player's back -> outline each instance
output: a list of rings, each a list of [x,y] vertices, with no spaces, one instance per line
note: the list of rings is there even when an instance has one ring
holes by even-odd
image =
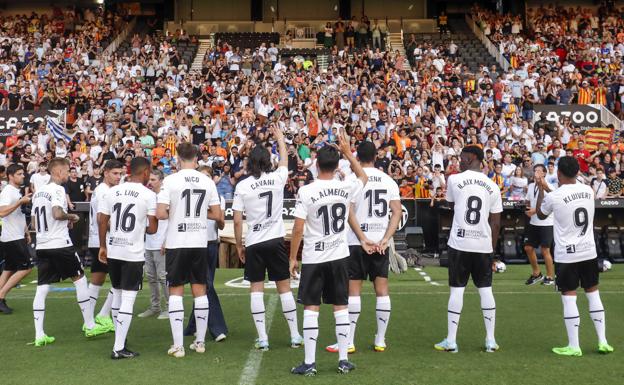
[[[166,240],[167,249],[186,248],[205,248],[208,242],[207,234],[208,222],[208,210],[211,205],[219,205],[219,199],[215,184],[209,177],[193,169],[182,169],[176,173],[168,176],[164,180],[158,196],[158,203],[169,204],[169,221]]]
[[[232,209],[245,212],[248,229],[245,239],[245,244],[247,247],[259,243],[282,237],[285,235],[285,231],[282,216],[284,188],[288,178],[288,169],[285,167],[280,167],[276,170],[269,173],[263,173],[259,178],[251,177],[247,178],[239,183],[236,187]]]
[[[555,262],[571,263],[596,258],[596,251],[593,228],[595,205],[595,196],[591,187],[579,183],[562,185],[557,189],[546,196],[542,206],[545,211],[551,212],[554,220],[553,229],[555,244]]]
[[[36,222],[36,247],[38,250],[43,249],[52,249],[63,248],[73,246],[69,236],[67,220],[58,220],[54,219],[52,211],[55,206],[61,207],[65,213],[68,207],[64,188],[56,183],[51,182],[43,186],[33,195],[32,216]]]
[[[491,229],[489,225],[489,213],[502,213],[502,199],[500,190],[496,184],[484,174],[476,171],[469,170],[450,176],[447,185],[447,201],[454,202],[454,211],[452,228],[448,243],[450,247],[460,251],[480,253],[489,253],[493,252]]]
[[[126,182],[109,189],[103,202],[99,203],[99,211],[110,216],[110,227],[107,245],[109,258],[131,261],[144,261],[145,234],[148,223],[147,215],[155,215],[156,205],[156,194],[140,183]]]
[[[381,241],[385,233],[389,223],[389,213],[390,201],[396,200],[400,200],[400,193],[397,185],[391,177],[376,168],[368,167],[363,169],[366,172],[368,179],[367,183],[361,191],[355,198],[354,203],[356,217],[361,228],[369,240],[376,242]],[[360,243],[355,234],[349,226],[348,231],[348,237],[349,245],[359,245]],[[357,179],[353,174],[351,180]]]
[[[88,248],[99,248],[99,233],[97,219],[98,205],[102,199],[111,188],[105,183],[100,183],[95,189],[91,195],[89,217],[89,229]]]

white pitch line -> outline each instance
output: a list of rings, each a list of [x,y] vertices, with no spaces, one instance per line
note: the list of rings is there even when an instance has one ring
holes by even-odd
[[[249,354],[241,375],[239,382],[240,385],[254,385],[260,370],[260,366],[263,356],[263,352],[254,348],[252,348]],[[274,294],[270,296],[265,312],[266,319],[265,320],[266,330],[269,334],[274,312],[277,306],[277,295]]]
[[[418,272],[420,276],[424,279],[424,281],[432,285],[437,286],[441,286],[441,284],[432,280],[432,279],[422,268],[416,267],[413,269]]]

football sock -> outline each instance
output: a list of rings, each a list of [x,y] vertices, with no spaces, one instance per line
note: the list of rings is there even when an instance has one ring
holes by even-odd
[[[195,341],[204,343],[208,324],[209,307],[209,303],[208,299],[206,295],[198,297],[194,298],[194,310],[196,325],[196,336]]]
[[[95,324],[92,311],[90,311],[91,308],[90,301],[88,283],[87,278],[84,276],[74,282],[76,290],[76,294],[77,300],[79,306],[83,317],[84,323],[89,330],[95,327]]]
[[[496,308],[495,301],[492,290],[492,287],[484,287],[478,289],[480,297],[481,307],[483,315],[486,332],[486,339],[489,341],[495,341],[495,334]]]
[[[605,313],[603,305],[600,298],[599,291],[593,291],[595,292],[585,293],[589,303],[589,308],[590,316],[594,324],[595,328],[598,338],[600,344],[607,344],[606,333],[606,324]]]
[[[458,327],[459,322],[463,305],[463,296],[465,288],[463,287],[450,287],[450,295],[448,303],[448,309],[447,313],[448,327],[447,341],[452,344],[456,342],[456,338]]]
[[[309,364],[315,363],[315,357],[317,340],[319,332],[318,329],[318,322],[319,312],[308,310],[304,310],[303,327],[304,348],[305,352],[305,356],[304,363]]]
[[[95,310],[97,301],[99,294],[99,292],[102,286],[100,285],[96,285],[92,283],[90,283],[88,287],[89,293],[90,303],[89,301],[90,307],[90,312],[91,314],[95,314]]]
[[[38,285],[36,289],[36,293],[33,302],[33,311],[34,323],[35,327],[36,339],[42,338],[45,335],[44,330],[45,304],[45,301],[51,285]]]
[[[105,301],[99,313],[98,312],[98,316],[103,317],[110,317],[111,315],[113,296],[113,291],[111,288],[108,293]]]
[[[350,325],[349,341],[349,345],[354,345],[354,338],[358,319],[360,315],[361,309],[361,300],[360,296],[349,296],[348,301],[348,309]]]
[[[349,314],[347,309],[342,309],[334,312],[335,322],[336,336],[338,345],[339,355],[339,361],[347,360],[348,356],[349,333],[350,327],[349,318]]]
[[[169,298],[169,317],[173,339],[173,346],[178,347],[183,347],[183,332],[184,314],[183,297],[176,295],[171,295]]]
[[[580,319],[576,301],[577,301],[577,295],[562,295],[563,310],[564,316],[564,320],[568,336],[568,347],[579,349],[579,338],[578,336],[580,323]]]
[[[121,305],[116,319],[117,326],[115,330],[115,338],[113,350],[118,351],[125,348],[125,343],[132,319],[133,312],[133,308],[138,291],[134,291],[122,290],[121,295]]]
[[[119,289],[114,289],[113,287],[112,291],[111,312],[114,326],[117,327],[117,319],[121,304],[121,290]]]
[[[377,333],[375,339],[375,345],[380,346],[385,346],[385,336],[390,317],[391,311],[391,302],[389,296],[384,296],[380,297],[377,297],[376,307],[377,329]]]
[[[288,324],[290,331],[291,338],[299,336],[298,328],[296,303],[293,295],[291,291],[280,294],[280,297],[283,314]]]
[[[258,335],[258,339],[264,341],[268,340],[265,324],[265,315],[264,292],[251,292],[251,311],[252,315],[257,331]]]

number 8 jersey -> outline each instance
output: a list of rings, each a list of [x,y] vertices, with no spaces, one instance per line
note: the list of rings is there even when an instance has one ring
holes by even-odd
[[[449,239],[448,246],[460,251],[479,253],[492,253],[492,236],[489,224],[489,213],[502,213],[502,200],[500,190],[496,183],[480,172],[468,170],[459,174],[452,175],[448,178],[446,200],[454,203],[454,211],[452,227]]]
[[[553,213],[553,229],[555,246],[554,261],[560,263],[573,263],[592,259],[597,257],[593,228],[595,205],[595,196],[592,188],[583,184],[577,183],[562,185],[557,189],[545,196],[541,208],[542,213],[546,215]]]

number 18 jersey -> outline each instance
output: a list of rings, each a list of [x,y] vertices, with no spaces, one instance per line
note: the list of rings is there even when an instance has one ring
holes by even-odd
[[[240,211],[245,211],[247,228],[245,243],[246,248],[255,244],[286,236],[282,216],[284,188],[288,178],[288,169],[280,166],[276,171],[269,173],[263,173],[259,178],[249,177],[237,184],[232,205],[233,210]]]
[[[454,203],[454,210],[453,221],[448,246],[460,251],[479,253],[493,253],[491,229],[489,225],[489,214],[503,212],[502,199],[499,187],[483,173],[469,170],[458,174],[451,175],[448,179],[446,200]]]
[[[550,193],[544,198],[541,208],[542,213],[548,215],[552,213],[554,222],[553,229],[555,244],[554,261],[560,263],[573,263],[592,259],[597,257],[593,228],[595,205],[595,196],[592,188],[583,184],[577,183],[575,184],[565,184]]]

